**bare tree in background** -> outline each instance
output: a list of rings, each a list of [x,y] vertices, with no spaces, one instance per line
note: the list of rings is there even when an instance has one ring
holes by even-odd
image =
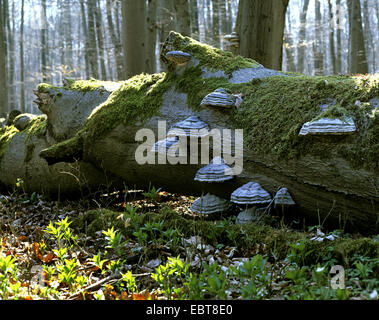
[[[145,61],[146,39],[145,35],[146,29],[146,5],[145,1],[126,0],[122,2],[123,26],[123,40],[124,56],[125,78],[129,78],[146,70],[145,65]]]
[[[347,0],[349,20],[350,48],[349,46],[349,54],[350,52],[349,71],[351,73],[368,73],[368,66],[365,47],[362,23],[361,11],[360,0]]]
[[[314,56],[314,69],[315,75],[320,75],[324,74],[324,62],[323,57],[322,42],[322,38],[321,31],[322,33],[321,12],[321,7],[320,0],[314,0],[315,6],[314,11],[315,9],[315,16],[314,31],[315,39],[312,45],[313,52]]]
[[[5,25],[4,16],[4,1],[0,0],[0,116],[8,111],[8,81],[7,76],[6,43]]]
[[[191,35],[191,23],[190,14],[189,1],[187,0],[175,0],[174,3],[175,10],[176,14],[176,31],[182,34],[182,35],[189,36]]]
[[[240,0],[237,25],[236,29],[240,37],[240,46],[239,53],[243,56],[255,59],[266,67],[279,70],[282,68],[282,52],[284,31],[285,17],[286,11],[288,4],[288,0],[269,0],[265,1],[249,0]]]
[[[158,0],[148,0],[147,8],[146,35],[146,57],[145,55],[146,72],[151,73],[155,73],[157,68],[156,61],[156,50],[157,28],[157,4]]]
[[[306,28],[307,16],[309,5],[309,0],[303,0],[303,6],[300,15],[300,22],[299,41],[298,50],[297,71],[300,72],[304,72],[305,69],[304,64],[305,55],[306,43]]]

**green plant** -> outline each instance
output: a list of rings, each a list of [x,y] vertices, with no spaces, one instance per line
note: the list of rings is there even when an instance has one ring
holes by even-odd
[[[190,266],[189,264],[185,264],[181,261],[179,256],[175,258],[168,257],[167,265],[160,265],[151,276],[161,287],[163,292],[169,300],[174,299],[174,295],[180,299],[185,297],[185,294],[182,289],[183,285],[187,284],[188,279],[190,279],[191,275],[189,271]]]
[[[70,247],[71,248],[75,245],[77,245],[77,242],[78,236],[73,234],[73,230],[69,227],[72,222],[68,222],[68,217],[66,217],[66,218],[56,222],[53,224],[51,220],[49,224],[45,230],[46,233],[51,234],[56,241],[57,241],[58,245],[60,248],[65,245]]]
[[[76,270],[78,266],[78,262],[74,259],[69,260],[65,259],[62,264],[57,264],[58,278],[61,282],[62,283],[66,284],[70,287],[72,287],[77,277],[77,272]]]
[[[103,271],[103,267],[104,263],[105,263],[109,260],[105,259],[101,260],[101,254],[99,251],[98,254],[94,256],[93,255],[92,261],[95,265],[97,267],[102,271]]]
[[[121,283],[119,285],[122,287],[126,286],[126,288],[129,293],[133,293],[137,291],[138,288],[136,282],[135,278],[132,273],[133,272],[129,271],[125,273],[120,274],[122,275]]]
[[[114,230],[114,229],[113,225],[112,228],[107,230],[108,231],[103,231],[103,233],[106,237],[107,242],[108,240],[108,245],[105,247],[108,248],[113,249],[119,255],[120,255],[124,252],[123,251],[124,242],[122,242],[123,236],[119,230]]]
[[[157,189],[153,186],[154,187],[150,188],[148,192],[142,194],[149,199],[155,203],[157,203],[159,199],[159,193],[161,190],[161,188]]]
[[[15,259],[9,255],[4,258],[0,250],[0,298],[5,299],[12,298],[17,300],[19,291],[21,284],[17,279],[18,269],[17,265],[15,263]]]

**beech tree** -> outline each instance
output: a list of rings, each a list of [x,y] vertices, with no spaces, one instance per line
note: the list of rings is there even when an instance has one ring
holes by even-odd
[[[134,75],[141,73],[145,71],[145,59],[146,39],[145,35],[146,25],[146,6],[145,1],[126,0],[122,2],[123,26],[123,40],[124,56],[125,78],[129,78]]]
[[[350,38],[349,42],[350,46],[349,51],[350,51],[349,72],[352,73],[368,73],[368,67],[363,33],[361,11],[360,0],[347,0],[349,20],[349,30]]]
[[[5,5],[4,1],[0,0],[0,115],[7,112],[8,108],[8,90],[7,67],[7,61],[6,56],[7,58],[6,47],[6,40],[4,14]]]
[[[285,15],[289,0],[269,0],[265,1],[251,0],[240,0],[237,25],[236,29],[240,37],[240,46],[239,51],[240,55],[254,59],[265,66],[269,68],[280,70],[282,67],[282,53],[285,19]]]

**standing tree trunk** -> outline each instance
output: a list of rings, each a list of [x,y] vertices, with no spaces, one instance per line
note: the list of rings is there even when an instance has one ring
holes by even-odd
[[[198,1],[196,0],[190,0],[190,4],[191,20],[191,31],[192,37],[198,40],[199,38],[199,18]]]
[[[87,53],[89,61],[90,71],[90,76],[91,76],[97,79],[99,78],[98,60],[97,59],[98,55],[96,38],[95,15],[96,4],[97,0],[88,0],[87,4],[88,6],[88,36],[86,40]]]
[[[146,16],[145,9],[145,1],[126,0],[122,2],[123,28],[123,41],[125,74],[125,78],[129,78],[146,70],[145,61],[145,51],[146,47],[145,40]]]
[[[64,10],[67,21],[64,22],[66,23],[65,30],[65,42],[66,46],[65,46],[67,58],[66,63],[69,67],[69,71],[71,71],[74,69],[73,64],[73,38],[72,33],[73,33],[72,29],[71,8],[72,5],[71,0],[65,0],[64,3]]]
[[[348,7],[350,43],[349,48],[350,54],[349,69],[349,73],[360,73],[364,74],[368,73],[368,65],[367,61],[366,54],[362,24],[361,9],[360,4],[360,0],[347,0]]]
[[[189,4],[188,0],[175,0],[174,3],[175,10],[176,14],[176,31],[180,33],[185,36],[190,36],[191,34],[191,22],[190,15]]]
[[[156,63],[156,49],[157,27],[157,0],[149,0],[148,3],[147,13],[146,28],[146,40],[147,44],[146,49],[146,72],[151,73],[155,73],[157,68]]]
[[[41,13],[41,60],[42,78],[42,82],[46,82],[48,81],[47,72],[47,57],[48,53],[47,42],[47,22],[46,11],[47,7],[46,0],[42,0]]]
[[[82,23],[82,30],[83,36],[85,40],[85,52],[84,56],[85,62],[85,70],[86,78],[89,79],[90,77],[90,65],[88,51],[89,51],[88,46],[88,29],[86,15],[84,3],[84,0],[80,0],[81,15]]]
[[[103,80],[107,80],[107,76],[105,64],[104,47],[104,43],[102,25],[102,17],[99,0],[97,0],[95,4],[95,23],[97,39],[98,51],[98,58],[100,62],[101,78]]]
[[[306,42],[306,26],[307,14],[309,6],[309,0],[304,0],[302,10],[300,16],[300,24],[299,39],[298,52],[298,56],[297,71],[300,72],[304,72],[305,69],[304,64],[305,56]]]
[[[4,0],[5,6],[4,11],[5,9],[5,15],[7,34],[7,40],[8,44],[7,49],[7,54],[9,63],[8,68],[8,93],[9,109],[15,109],[15,92],[14,88],[15,80],[14,74],[15,76],[15,43],[14,39],[15,35],[15,23],[14,25],[15,18],[14,14],[15,10],[15,4],[16,3],[12,2],[12,26],[11,24],[9,10],[9,4],[8,0]]]
[[[370,23],[370,19],[369,14],[370,16],[368,5],[368,1],[363,1],[363,13],[364,29],[364,33],[366,36],[365,43],[367,56],[368,60],[372,63],[372,70],[374,71],[375,69],[376,61],[375,57],[376,53],[375,51],[374,36],[373,36],[371,27]],[[369,53],[370,51],[372,58],[372,60],[369,59],[370,54]]]
[[[240,0],[239,15],[238,23],[236,30],[240,37],[240,55],[254,59],[268,68],[280,70],[282,67],[282,53],[284,30],[286,9],[288,5],[288,0],[267,0],[263,1],[251,0]]]
[[[213,37],[213,41],[216,47],[220,47],[220,28],[219,9],[219,0],[212,0],[213,17],[212,20]]]
[[[8,111],[8,88],[7,71],[6,48],[6,35],[4,25],[5,25],[3,20],[4,18],[3,12],[4,8],[4,3],[0,0],[0,116],[1,116]]]
[[[336,61],[335,48],[334,37],[334,33],[335,27],[333,10],[332,1],[330,0],[328,0],[328,10],[330,22],[329,41],[329,46],[331,59],[332,69],[332,73],[335,74],[336,74],[337,70]]]
[[[121,42],[116,33],[116,30],[114,25],[113,20],[112,8],[113,0],[107,0],[107,19],[108,27],[110,34],[111,40],[113,44],[114,48],[114,52],[117,66],[116,67],[116,76],[117,80],[122,78],[123,66],[122,45]]]
[[[20,33],[20,72],[21,92],[21,99],[20,108],[22,112],[25,112],[25,75],[24,68],[25,70],[24,63],[25,65],[24,58],[24,0],[22,0],[21,3],[21,12]]]
[[[287,71],[295,72],[296,71],[296,67],[294,61],[294,48],[292,36],[291,30],[292,32],[291,23],[291,16],[289,12],[286,16],[287,22],[285,28],[285,38],[284,43],[286,55],[286,63]]]
[[[342,72],[342,46],[341,27],[342,20],[341,9],[341,0],[336,0],[336,22],[337,34],[336,38],[337,43],[336,56],[336,72],[339,74],[343,73]]]
[[[159,5],[158,14],[160,26],[160,34],[159,38],[160,40],[160,44],[161,46],[168,36],[170,32],[175,30],[175,9],[173,3],[173,1],[169,0],[159,0]]]
[[[315,0],[315,24],[314,28],[315,32],[315,40],[312,47],[314,56],[314,69],[315,75],[323,75],[324,73],[324,63],[323,59],[322,42],[322,38],[321,34],[322,30],[321,15],[321,9],[320,0]]]

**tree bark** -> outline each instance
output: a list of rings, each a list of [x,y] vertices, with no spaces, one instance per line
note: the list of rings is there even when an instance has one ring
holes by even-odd
[[[292,27],[291,20],[291,16],[289,12],[286,16],[287,18],[287,22],[285,28],[285,32],[284,43],[286,55],[286,63],[287,71],[294,72],[296,71],[295,61],[294,50],[294,46],[292,36],[292,30],[291,25]]]
[[[364,26],[365,42],[365,46],[368,60],[372,65],[372,70],[376,71],[375,70],[376,60],[376,54],[375,50],[374,37],[372,34],[372,30],[370,20],[370,16],[368,4],[368,1],[363,1],[363,16]],[[371,50],[371,58],[372,56],[371,62],[370,59],[369,60],[370,55],[369,53]]]
[[[145,62],[146,44],[145,30],[146,28],[146,5],[144,1],[126,0],[122,2],[123,28],[123,45],[124,55],[125,79],[129,78],[146,70]]]
[[[42,0],[41,13],[41,62],[42,82],[47,82],[48,80],[47,62],[48,56],[48,49],[47,28],[47,14],[46,9],[47,11],[47,5],[46,0]]]
[[[220,47],[220,24],[219,5],[219,0],[212,0],[212,4],[213,16],[212,20],[213,38],[213,42],[215,47]]]
[[[0,76],[0,115],[3,115],[8,112],[8,85],[7,70],[6,47],[6,32],[4,27],[5,25],[3,20],[4,18],[3,12],[4,8],[4,5],[2,1],[0,1]]]
[[[146,63],[145,61],[146,67],[146,72],[151,73],[155,73],[157,70],[156,60],[157,62],[156,51],[157,27],[157,0],[149,0],[147,9],[146,34]]]
[[[8,93],[9,109],[11,110],[15,108],[15,92],[14,88],[15,84],[15,43],[14,39],[15,35],[15,27],[14,23],[15,19],[14,15],[15,9],[14,11],[15,5],[12,1],[12,6],[13,20],[11,25],[10,16],[10,10],[9,1],[5,0],[5,15],[7,35],[7,41],[8,45],[7,48],[7,55],[9,63],[8,66]]]
[[[108,29],[110,33],[110,35],[114,48],[114,52],[117,66],[116,67],[116,73],[117,79],[122,79],[123,67],[122,45],[120,40],[117,35],[115,27],[113,21],[113,9],[112,11],[113,0],[107,0],[107,15]]]
[[[240,37],[240,55],[253,59],[267,67],[278,70],[282,69],[282,55],[285,15],[288,4],[288,0],[283,0],[277,1],[273,0],[261,1],[241,0],[240,4],[238,25],[236,29]]]
[[[342,72],[342,47],[341,28],[342,19],[341,10],[341,0],[336,0],[336,26],[337,30],[336,32],[337,34],[336,39],[337,44],[336,51],[336,72],[339,74],[343,73]]]
[[[349,69],[349,73],[359,73],[364,74],[368,73],[368,66],[365,47],[362,23],[360,0],[347,0],[349,20],[350,48],[349,47],[350,58]]]
[[[298,55],[297,72],[304,72],[305,69],[304,64],[305,55],[306,49],[306,26],[307,16],[309,5],[309,0],[304,0],[303,5],[300,16],[300,27],[299,36]]]
[[[88,0],[87,4],[88,10],[88,36],[86,40],[87,53],[89,62],[90,70],[89,74],[92,77],[99,79],[98,55],[99,56],[97,48],[98,48],[97,44],[96,35],[95,16],[96,4],[97,0]]]
[[[328,10],[330,22],[329,39],[329,45],[331,61],[332,69],[332,73],[336,75],[337,70],[336,61],[334,37],[335,35],[335,31],[334,33],[335,27],[334,18],[332,1],[328,0]]]
[[[20,107],[23,113],[25,110],[25,74],[24,47],[24,0],[22,0],[21,3],[21,12],[20,33],[20,72],[21,92],[21,100]]]
[[[189,0],[175,0],[174,3],[175,10],[176,14],[176,31],[186,36],[191,36],[191,21],[190,17]]]
[[[102,23],[102,15],[100,7],[100,2],[97,0],[95,4],[95,23],[97,40],[98,50],[98,57],[100,64],[101,76],[101,80],[107,80],[107,74],[105,64],[105,58],[104,45],[103,32],[104,34]]]
[[[312,47],[313,48],[314,62],[314,71],[315,75],[323,75],[324,73],[324,64],[322,48],[322,38],[321,34],[322,30],[321,15],[321,9],[320,0],[315,0],[315,23],[314,28],[315,40]]]
[[[199,40],[199,18],[198,1],[196,0],[190,0],[190,4],[191,20],[191,36],[196,39]]]

